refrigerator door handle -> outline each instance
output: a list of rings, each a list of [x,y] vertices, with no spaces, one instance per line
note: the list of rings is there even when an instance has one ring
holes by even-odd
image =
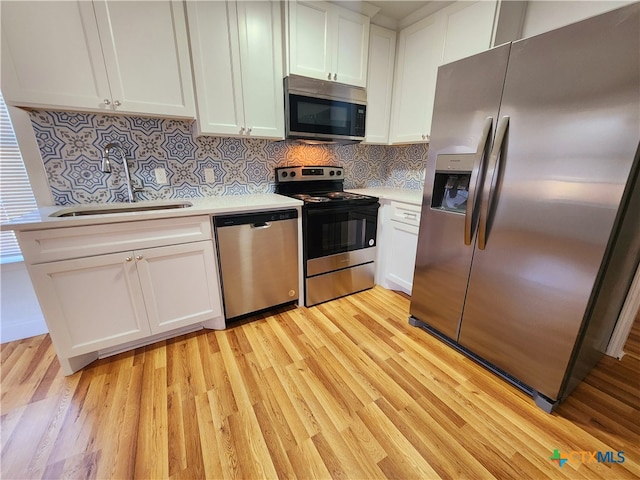
[[[509,116],[504,116],[500,121],[497,128],[496,139],[490,157],[484,184],[483,189],[478,232],[478,248],[484,251],[487,241],[487,230],[489,213],[494,199],[495,188],[502,163],[502,152],[510,118]]]
[[[479,188],[482,175],[485,156],[485,149],[490,136],[493,118],[488,116],[485,121],[474,159],[474,164],[469,183],[469,189],[465,215],[464,236],[464,241],[465,245],[470,245],[473,237],[473,230],[476,224],[474,216],[476,209],[478,198],[476,194]]]

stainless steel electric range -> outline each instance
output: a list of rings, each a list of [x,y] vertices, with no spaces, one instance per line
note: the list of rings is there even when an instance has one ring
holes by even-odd
[[[305,305],[310,306],[373,287],[375,271],[377,217],[379,205],[378,198],[344,191],[344,171],[342,167],[324,166],[277,167],[275,192],[305,201],[302,208],[304,273],[305,277]]]

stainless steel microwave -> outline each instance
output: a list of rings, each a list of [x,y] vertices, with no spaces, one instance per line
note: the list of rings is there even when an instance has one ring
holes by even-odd
[[[333,82],[320,80],[294,75],[290,75],[284,79],[285,103],[285,134],[287,139],[298,139],[322,142],[355,143],[363,141],[365,137],[366,111],[366,89]]]

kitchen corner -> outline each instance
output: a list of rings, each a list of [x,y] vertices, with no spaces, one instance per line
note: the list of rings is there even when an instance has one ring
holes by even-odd
[[[412,294],[413,279],[423,195],[422,189],[415,189],[383,187],[348,190],[351,192],[380,197],[380,206],[378,228],[379,249],[377,255],[377,265],[375,283],[389,289],[403,292],[408,295]]]
[[[96,359],[204,328],[223,329],[227,327],[222,283],[218,273],[219,255],[212,219],[229,213],[300,211],[301,201],[274,194],[255,194],[196,198],[180,203],[183,208],[163,208],[177,203],[164,201],[146,201],[124,204],[86,204],[81,207],[84,213],[107,212],[86,215],[56,216],[61,213],[78,212],[78,207],[45,207],[3,226],[15,231],[63,372],[68,376]],[[300,270],[296,250],[301,225],[298,219],[292,230],[293,252],[287,252],[293,259],[294,271]],[[289,301],[297,301],[299,284],[294,275]],[[259,255],[267,258],[269,245],[259,245]],[[137,208],[139,211],[118,211],[118,208]]]
[[[1,296],[1,478],[571,478],[639,478],[640,385],[640,163],[638,148],[640,89],[640,1],[517,1],[119,0],[0,1],[2,36],[0,111]],[[40,318],[27,319],[29,306],[37,307]]]
[[[301,201],[273,193],[275,167],[294,164],[344,165],[345,188],[390,186],[398,191],[420,185],[428,148],[426,144],[395,146],[367,145],[305,145],[288,141],[271,141],[263,139],[196,136],[193,121],[89,113],[30,110],[30,118],[55,205],[41,208],[2,228],[15,229],[65,374],[69,374],[100,357],[198,328],[225,328],[223,290],[218,277],[219,260],[212,216],[294,208],[300,212]],[[120,144],[130,170],[126,172],[122,161],[112,162],[112,173],[101,172],[101,156],[106,144]],[[128,292],[122,284],[107,277],[99,279],[101,271],[139,281],[143,291]],[[180,257],[189,265],[175,263],[176,275],[152,272],[152,260],[158,265]],[[95,322],[104,326],[92,331],[83,330],[83,318],[93,315],[97,303],[104,318]],[[135,210],[126,202],[129,177],[136,192]],[[92,292],[104,292],[106,287],[111,298],[76,301],[80,298],[92,298]],[[98,215],[71,215],[79,210],[90,213],[93,208],[104,211]],[[103,213],[114,205],[128,210],[115,213]],[[61,318],[70,323],[61,330],[54,325]],[[161,209],[176,204],[192,205],[185,208]],[[63,310],[73,301],[76,312]],[[302,272],[302,257],[299,252],[298,270]],[[189,295],[191,305],[178,299]],[[295,291],[305,292],[302,280]],[[184,285],[199,285],[188,289],[177,281],[182,278]],[[206,270],[192,262],[196,257]],[[117,316],[124,325],[109,320]],[[298,214],[298,238],[302,230]],[[80,272],[74,281],[70,272]],[[156,296],[153,289],[166,292]]]

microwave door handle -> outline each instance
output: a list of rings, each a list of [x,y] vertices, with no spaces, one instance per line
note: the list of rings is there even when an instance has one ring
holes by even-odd
[[[495,188],[504,162],[503,155],[504,142],[509,124],[510,116],[504,116],[501,120],[497,128],[496,139],[493,146],[488,165],[483,189],[478,231],[478,249],[484,250],[487,242],[488,228],[488,218],[494,201],[495,193]]]
[[[469,184],[469,189],[465,215],[464,236],[464,241],[465,245],[471,245],[477,218],[476,211],[479,196],[477,195],[481,182],[484,169],[485,152],[491,131],[493,121],[493,117],[487,117],[484,124],[475,155],[473,168]]]

